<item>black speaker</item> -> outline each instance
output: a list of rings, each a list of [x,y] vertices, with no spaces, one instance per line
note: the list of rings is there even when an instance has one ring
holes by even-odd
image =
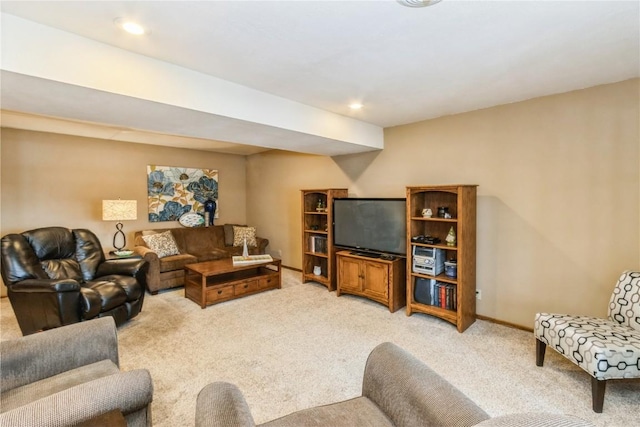
[[[414,298],[416,302],[429,305],[432,304],[431,291],[432,281],[435,285],[436,279],[431,279],[417,278],[415,283],[414,294]]]

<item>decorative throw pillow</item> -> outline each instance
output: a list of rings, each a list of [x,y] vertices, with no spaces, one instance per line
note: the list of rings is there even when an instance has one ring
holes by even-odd
[[[234,234],[234,241],[233,246],[243,246],[246,237],[247,246],[257,247],[256,235],[256,231],[255,227],[247,227],[233,226]]]
[[[234,226],[245,227],[246,227],[246,225],[236,224],[224,224],[225,247],[226,246],[234,246]]]
[[[170,230],[160,233],[148,235],[141,236],[149,248],[155,252],[158,256],[160,258],[166,257],[171,255],[175,255],[179,254],[179,250],[177,246],[176,242]]]

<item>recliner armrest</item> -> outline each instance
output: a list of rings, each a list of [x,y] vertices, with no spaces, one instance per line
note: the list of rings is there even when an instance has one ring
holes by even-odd
[[[119,362],[115,322],[112,317],[103,317],[54,329],[12,340],[0,341],[0,351],[2,355],[2,368],[0,372],[0,386],[2,392],[55,375],[82,366],[108,359],[118,366]]]
[[[67,292],[77,292],[80,290],[80,286],[79,282],[73,279],[28,279],[8,285],[12,292],[21,293],[44,293]]]
[[[127,259],[123,259],[107,260],[99,265],[95,275],[97,277],[116,274],[118,275],[137,276],[142,271],[146,271],[145,268],[147,263],[144,259],[134,258],[129,258]]]
[[[230,426],[239,427],[255,427],[255,422],[251,414],[247,403],[242,393],[235,385],[225,382],[215,382],[207,385],[198,394],[196,406],[196,427],[226,427]]]

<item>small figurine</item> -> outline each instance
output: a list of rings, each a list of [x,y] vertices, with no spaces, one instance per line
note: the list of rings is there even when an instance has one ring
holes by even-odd
[[[452,246],[450,247],[456,246],[456,234],[453,227],[451,227],[445,239],[447,243],[447,246]]]
[[[422,209],[422,216],[425,218],[431,218],[433,214],[431,209],[429,208],[425,208],[427,209]]]
[[[246,236],[244,239],[243,250],[243,251],[242,255],[243,259],[249,259],[249,254],[246,240]]]

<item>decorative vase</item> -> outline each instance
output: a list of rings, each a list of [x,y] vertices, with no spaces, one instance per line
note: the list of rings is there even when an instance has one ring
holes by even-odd
[[[317,265],[318,266],[314,266],[313,270],[313,274],[317,276],[320,276],[322,272],[321,269],[321,267]]]
[[[207,226],[212,225],[214,225],[214,218],[217,205],[216,201],[209,199],[204,203],[204,208],[205,214],[208,213],[209,221],[207,225],[206,223]]]

